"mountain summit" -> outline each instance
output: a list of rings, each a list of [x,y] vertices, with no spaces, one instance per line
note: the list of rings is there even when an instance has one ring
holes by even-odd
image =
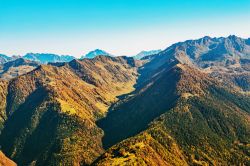
[[[106,56],[114,56],[112,54],[108,53],[107,52],[100,49],[96,49],[96,50],[91,51],[84,56],[81,57],[81,59],[87,58],[90,59],[97,57],[95,56],[101,56],[99,55]]]

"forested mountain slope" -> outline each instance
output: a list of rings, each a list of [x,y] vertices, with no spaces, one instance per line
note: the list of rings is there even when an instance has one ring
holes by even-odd
[[[74,165],[90,163],[103,152],[101,138],[103,134],[102,130],[97,127],[95,122],[98,118],[103,117],[109,105],[117,100],[116,96],[132,91],[136,76],[136,70],[134,67],[133,58],[129,59],[124,57],[117,58],[105,57],[98,57],[92,60],[81,60],[83,61],[74,60],[60,67],[43,65],[29,73],[11,80],[8,84],[6,102],[7,103],[6,110],[7,118],[4,128],[1,133],[0,140],[2,150],[19,164],[24,165],[32,163],[39,165],[55,164],[64,163],[70,165]]]
[[[105,130],[104,143],[108,147],[118,142],[123,141],[113,146],[94,164],[101,165],[115,165],[118,163],[132,165],[136,163],[140,165],[191,165],[195,164],[206,165],[216,165],[220,164],[225,165],[232,165],[249,164],[249,158],[250,124],[249,121],[250,98],[229,90],[220,83],[207,75],[182,64],[178,64],[169,70],[161,72],[159,78],[130,98],[118,104],[112,112],[104,119],[99,124]],[[126,139],[131,136],[133,137]]]
[[[177,43],[152,56],[147,56],[139,60],[127,57],[98,56],[92,59],[74,60],[67,62],[41,65],[28,72],[6,81],[0,79],[0,147],[4,154],[19,165],[158,165],[250,165],[250,112],[249,79],[250,45],[249,40],[239,38],[235,36],[230,36],[226,38],[212,38],[208,37]]]

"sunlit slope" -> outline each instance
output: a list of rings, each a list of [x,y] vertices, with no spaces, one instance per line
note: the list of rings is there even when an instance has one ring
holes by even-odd
[[[63,163],[67,165],[77,165],[90,163],[103,152],[101,138],[103,134],[102,130],[97,127],[95,123],[96,119],[103,117],[110,104],[116,101],[118,96],[132,91],[136,80],[136,69],[133,63],[129,64],[129,60],[133,62],[133,58],[129,59],[124,57],[116,58],[105,57],[104,61],[102,57],[98,57],[92,60],[86,60],[79,61],[75,60],[60,67],[56,67],[47,65],[43,65],[31,72],[10,81],[8,86],[7,105],[6,111],[8,119],[0,137],[2,150],[19,164],[24,165],[32,163],[38,165],[58,164]],[[91,82],[87,81],[91,77]]]

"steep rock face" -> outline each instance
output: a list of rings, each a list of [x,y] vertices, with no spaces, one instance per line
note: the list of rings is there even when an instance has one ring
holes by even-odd
[[[18,77],[9,82],[7,100],[7,106],[6,110],[8,119],[0,137],[2,149],[9,156],[15,160],[18,164],[25,165],[32,163],[38,165],[57,164],[62,163],[69,165],[89,164],[103,152],[101,138],[103,134],[101,130],[96,126],[95,122],[98,118],[103,117],[110,105],[117,100],[117,96],[127,93],[133,90],[133,84],[135,84],[137,75],[135,67],[129,63],[130,61],[124,57],[116,58],[104,57],[98,57],[92,60],[74,61],[59,67],[43,65],[29,73]],[[91,77],[92,82],[87,81]]]
[[[99,124],[105,133],[104,140],[106,147],[113,145],[109,150],[96,161],[96,165],[111,165],[117,163],[131,165],[137,161],[144,165],[186,165],[199,164],[204,165],[208,164],[213,165],[224,164],[222,165],[241,164],[248,164],[249,159],[248,154],[250,138],[250,125],[249,121],[250,115],[249,111],[250,105],[250,97],[241,95],[233,90],[229,90],[219,82],[208,75],[186,65],[181,64],[177,64],[169,70],[163,71],[147,86],[143,88],[131,97],[126,98],[121,102],[117,104],[107,117],[101,120]],[[129,137],[130,138],[116,145],[115,144]],[[156,160],[150,159],[154,155]],[[141,134],[135,135],[141,131]],[[163,156],[159,159],[157,156]],[[146,155],[149,153],[153,155]],[[171,154],[175,155],[171,157]]]

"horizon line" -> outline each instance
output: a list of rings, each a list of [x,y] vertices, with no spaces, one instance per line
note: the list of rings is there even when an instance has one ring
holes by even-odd
[[[2,52],[0,52],[0,55],[4,55],[9,57],[20,56],[20,58],[21,58],[28,54],[47,54],[56,55],[61,57],[62,56],[72,56],[77,59],[79,59],[83,57],[87,54],[93,51],[97,50],[101,50],[106,52],[115,57],[124,56],[131,57],[135,56],[141,52],[144,51],[148,51],[159,50],[163,51],[175,44],[180,43],[181,43],[192,40],[199,40],[203,38],[208,37],[213,39],[226,38],[233,36],[240,38],[244,40],[246,40],[250,39],[250,37],[242,37],[238,35],[232,34],[230,35],[223,35],[219,37],[217,36],[205,35],[202,37],[196,38],[192,38],[176,42],[174,42],[168,45],[167,47],[163,48],[148,49],[144,49],[132,55],[125,55],[121,54],[119,55],[111,53],[108,51],[105,50],[107,49],[100,48],[96,47],[98,48],[88,51],[85,52],[87,53],[82,54],[80,57],[72,54],[65,54],[50,52],[27,52],[23,54],[15,54],[9,55]]]

